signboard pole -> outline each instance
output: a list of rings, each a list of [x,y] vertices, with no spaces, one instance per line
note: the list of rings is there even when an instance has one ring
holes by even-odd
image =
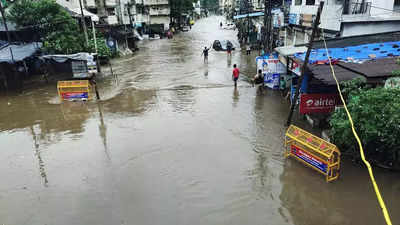
[[[324,1],[321,1],[318,10],[315,22],[314,21],[311,37],[306,54],[305,59],[303,63],[301,71],[301,75],[299,78],[296,89],[294,99],[294,101],[292,102],[290,111],[286,125],[289,126],[291,123],[291,121],[294,109],[296,105],[300,90],[303,80],[309,59],[310,54],[312,49],[313,43],[318,27],[320,20],[321,13],[324,5]]]

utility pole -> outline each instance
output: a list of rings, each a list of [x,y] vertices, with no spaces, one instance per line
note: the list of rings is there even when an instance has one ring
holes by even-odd
[[[269,53],[272,52],[272,41],[271,34],[272,28],[271,30],[272,24],[272,12],[271,14],[272,8],[272,0],[265,0],[264,3],[264,44],[264,51]]]
[[[271,53],[272,53],[273,49],[272,48],[273,35],[272,33],[273,29],[272,25],[273,21],[272,16],[272,0],[268,0],[268,31],[267,29],[268,35],[268,52]]]
[[[88,37],[87,29],[84,16],[82,4],[82,0],[79,0],[80,7],[81,13],[81,19],[84,32],[86,42],[86,46],[90,45],[89,44]]]
[[[291,123],[292,115],[298,99],[301,86],[302,86],[303,79],[306,71],[308,67],[307,66],[312,48],[314,39],[317,32],[321,14],[324,5],[324,1],[321,1],[318,9],[316,18],[313,25],[313,28],[311,36],[310,41],[308,44],[308,48],[305,57],[301,70],[301,74],[298,80],[297,84],[294,98],[292,102],[290,111],[286,125],[289,126]]]
[[[133,25],[133,24],[131,12],[132,3],[130,2],[127,4],[128,8],[127,8],[130,24],[130,28],[132,31]]]
[[[267,3],[271,0],[264,0],[264,23],[263,36],[263,40],[264,52],[267,52],[268,49],[267,48],[268,44],[267,33],[268,15],[268,5]]]
[[[6,20],[3,6],[1,0],[0,3],[0,11],[5,29],[7,37],[8,43],[11,45],[11,39],[7,24]],[[10,53],[12,61],[14,61],[14,58],[11,46],[10,45]]]

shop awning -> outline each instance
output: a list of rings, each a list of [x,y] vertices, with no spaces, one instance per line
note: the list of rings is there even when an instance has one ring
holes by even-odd
[[[235,19],[239,19],[249,17],[253,17],[264,16],[264,12],[253,12],[255,13],[243,14],[232,17]]]
[[[89,17],[93,20],[91,21],[97,22],[99,21],[99,17],[97,15],[90,12],[84,9],[83,8],[83,13],[85,17]],[[81,17],[81,9],[79,8],[66,8],[67,10],[71,12],[73,17]]]
[[[284,56],[288,56],[293,55],[297,53],[303,53],[307,51],[307,47],[303,46],[298,47],[292,46],[285,46],[283,47],[278,47],[274,49],[277,52],[281,55]]]

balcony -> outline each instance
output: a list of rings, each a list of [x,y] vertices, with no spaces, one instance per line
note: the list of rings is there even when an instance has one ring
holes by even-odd
[[[91,8],[96,8],[95,0],[86,0],[86,7]]]
[[[143,4],[146,5],[168,5],[168,2],[170,1],[166,0],[143,0]]]
[[[168,8],[163,8],[159,9],[155,8],[150,8],[149,14],[152,16],[167,15],[171,14],[170,13],[170,9]]]
[[[114,16],[108,16],[106,19],[106,21],[109,25],[118,24],[118,20],[117,16],[113,15]]]
[[[105,6],[108,7],[116,7],[117,3],[116,5],[116,0],[106,0],[105,2]]]

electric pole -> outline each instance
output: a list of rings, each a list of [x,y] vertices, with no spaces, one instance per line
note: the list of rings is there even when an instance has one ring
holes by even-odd
[[[269,42],[269,52],[272,53],[273,49],[273,24],[272,9],[273,3],[272,5],[272,0],[269,0],[268,9],[268,16],[269,20],[268,22]]]
[[[129,19],[131,30],[133,28],[133,24],[131,12],[132,3],[130,1],[127,5],[128,7],[127,8]]]
[[[289,126],[291,123],[292,115],[298,99],[304,76],[308,67],[307,66],[312,48],[314,39],[318,29],[318,26],[320,22],[320,18],[322,10],[324,5],[324,1],[321,1],[318,9],[316,18],[313,25],[313,28],[311,36],[310,41],[308,44],[308,48],[305,57],[305,59],[301,68],[301,74],[298,80],[294,97],[291,104],[291,108],[286,125]]]
[[[268,0],[264,0],[264,23],[263,36],[263,40],[264,52],[267,52],[268,49],[267,48],[268,44],[267,33],[268,15],[267,17],[268,13],[268,4],[266,4],[270,1]]]
[[[83,14],[82,0],[79,0],[80,7],[81,13],[81,19],[84,33],[86,42],[86,46],[90,45],[89,44],[88,37],[87,29],[85,21],[84,12]]]
[[[264,51],[269,53],[272,52],[272,12],[271,14],[272,8],[272,0],[265,0],[264,3],[264,46]]]

